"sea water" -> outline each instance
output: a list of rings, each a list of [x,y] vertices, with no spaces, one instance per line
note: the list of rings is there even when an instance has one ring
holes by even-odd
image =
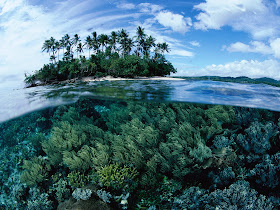
[[[3,209],[221,209],[278,209],[280,202],[279,190],[280,186],[280,105],[280,89],[272,86],[204,81],[134,81],[97,82],[28,88],[7,89],[2,93],[0,135],[0,184],[1,188],[0,205]]]

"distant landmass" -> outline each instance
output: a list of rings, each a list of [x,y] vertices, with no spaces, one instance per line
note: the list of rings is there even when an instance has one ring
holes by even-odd
[[[179,77],[188,80],[209,80],[213,81],[232,82],[236,83],[253,84],[264,84],[273,86],[280,87],[280,81],[270,78],[265,77],[254,79],[247,77],[244,76],[240,77],[228,77],[210,76],[202,76],[198,77]]]

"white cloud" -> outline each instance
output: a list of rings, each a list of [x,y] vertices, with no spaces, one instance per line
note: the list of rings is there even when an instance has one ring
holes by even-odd
[[[239,42],[234,43],[230,45],[227,49],[230,52],[250,52],[254,53],[269,54],[273,54],[273,52],[271,48],[263,43],[264,42],[257,41],[253,41],[249,43],[251,44],[249,45]]]
[[[280,38],[275,38],[277,39],[271,39],[268,44],[258,41],[252,41],[248,44],[245,44],[241,42],[238,42],[234,43],[227,47],[225,47],[223,48],[230,52],[234,52],[253,53],[259,53],[265,55],[273,55],[274,57],[279,59],[280,57]]]
[[[169,55],[177,55],[185,57],[190,57],[194,56],[194,53],[186,50],[180,49],[174,49],[170,51]]]
[[[276,39],[271,41],[270,44],[271,48],[273,51],[274,55],[276,58],[280,58],[280,38],[278,38]]]
[[[136,6],[132,3],[120,3],[122,4],[117,4],[117,7],[121,9],[129,9],[127,10],[131,9],[135,9]]]
[[[214,29],[218,30],[225,26],[231,26],[234,30],[243,31],[250,33],[255,39],[261,39],[274,36],[279,34],[280,18],[276,15],[272,8],[266,5],[263,0],[206,0],[206,2],[199,4],[193,7],[201,12],[195,18],[199,21],[194,24],[195,28],[205,30],[210,29]]]
[[[152,14],[160,11],[164,8],[163,7],[159,5],[148,3],[142,3],[137,6],[139,7],[141,12],[146,13]]]
[[[184,18],[184,16],[177,14],[175,14],[169,11],[160,11],[155,17],[158,22],[163,26],[172,28],[172,30],[178,32],[183,33],[187,32],[190,27],[192,24],[192,22],[190,18]]]
[[[49,56],[45,53],[41,53],[41,48],[44,41],[52,36],[56,39],[60,39],[64,34],[69,33],[72,37],[76,32],[81,36],[82,40],[94,30],[101,33],[118,26],[122,22],[127,19],[137,18],[138,14],[133,13],[129,14],[124,14],[110,13],[110,11],[100,11],[95,7],[99,7],[103,1],[89,0],[80,2],[73,0],[69,0],[61,2],[56,2],[55,7],[50,10],[40,5],[36,6],[28,4],[27,0],[8,0],[4,2],[0,1],[0,35],[1,39],[0,56],[0,75],[20,74],[23,75],[25,71],[30,73],[34,70],[39,69],[45,63],[49,63]]]
[[[192,42],[188,42],[193,46],[196,47],[200,47],[200,43],[196,41],[190,41]]]
[[[216,65],[214,64],[207,66],[201,70],[189,72],[189,74],[187,75],[194,76],[228,76],[235,77],[244,76],[252,78],[256,78],[265,77],[273,78],[279,80],[280,78],[279,70],[280,68],[280,64],[278,61],[270,59],[270,60],[261,61],[253,60],[246,60],[231,62],[224,65]]]

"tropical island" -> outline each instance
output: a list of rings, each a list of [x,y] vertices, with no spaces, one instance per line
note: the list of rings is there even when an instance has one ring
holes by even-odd
[[[177,71],[170,62],[166,60],[164,53],[171,50],[166,42],[161,43],[157,43],[155,38],[147,35],[142,27],[138,26],[135,37],[129,37],[129,33],[123,29],[117,31],[112,31],[110,35],[104,34],[99,35],[95,32],[87,36],[83,43],[78,33],[72,38],[67,34],[58,40],[52,37],[43,43],[42,51],[48,53],[50,57],[50,63],[45,65],[40,69],[35,71],[34,74],[25,74],[25,83],[29,86],[43,85],[56,83],[62,81],[92,76],[98,78],[107,76],[127,78],[143,77],[164,76],[169,75]],[[84,56],[84,50],[88,50],[88,56]],[[62,49],[62,56],[59,55]]]

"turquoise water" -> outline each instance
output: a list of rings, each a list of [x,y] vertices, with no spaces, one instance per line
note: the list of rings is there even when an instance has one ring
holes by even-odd
[[[280,109],[279,104],[280,88],[263,85],[255,85],[205,81],[120,81],[108,82],[100,82],[38,87],[25,89],[11,85],[1,89],[0,132],[0,185],[1,189],[0,204],[1,209],[278,209],[280,205]]]

